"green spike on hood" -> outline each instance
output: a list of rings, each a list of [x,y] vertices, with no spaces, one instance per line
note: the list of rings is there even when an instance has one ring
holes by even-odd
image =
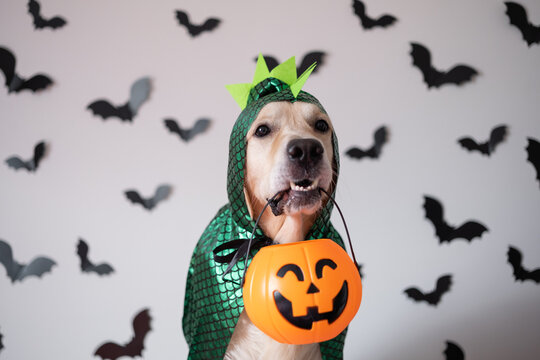
[[[316,66],[316,62],[309,66],[300,77],[297,77],[296,65],[294,56],[277,66],[270,72],[262,54],[259,54],[256,68],[252,83],[245,83],[226,85],[227,90],[228,90],[243,111],[250,102],[250,91],[260,83],[267,79],[272,78],[277,79],[287,86],[284,88],[290,88],[293,96],[297,97],[306,81]]]
[[[213,249],[234,239],[249,239],[255,221],[250,217],[244,196],[245,164],[247,143],[246,138],[248,130],[262,108],[268,103],[278,101],[301,101],[314,104],[324,111],[322,106],[315,97],[303,91],[293,94],[292,89],[282,89],[275,92],[276,86],[263,86],[262,88],[271,89],[260,96],[252,96],[250,102],[246,99],[246,106],[238,117],[231,132],[229,146],[229,158],[227,174],[227,190],[229,203],[222,207],[204,231],[192,255],[187,277],[182,325],[185,337],[190,349],[188,359],[223,359],[226,349],[239,317],[244,307],[240,283],[244,270],[244,261],[238,261],[223,280],[223,274],[228,265],[214,262]],[[328,200],[305,239],[330,238],[343,247],[342,239],[330,222],[332,204]],[[323,359],[327,360],[342,359],[346,330],[335,338],[320,344]],[[282,84],[284,76],[278,72],[268,77],[262,64],[254,79],[266,78],[261,82]],[[334,182],[336,182],[339,169],[339,154],[336,136],[332,134],[334,157]],[[258,228],[255,235],[262,236],[262,231]]]

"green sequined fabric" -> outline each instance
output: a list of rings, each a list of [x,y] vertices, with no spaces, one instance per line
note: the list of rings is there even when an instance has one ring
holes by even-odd
[[[187,277],[182,324],[185,338],[190,347],[188,358],[194,360],[223,359],[227,347],[239,317],[244,307],[240,283],[244,270],[244,261],[239,261],[223,280],[222,275],[228,264],[214,262],[213,248],[234,239],[249,239],[254,225],[254,220],[250,217],[245,201],[243,188],[244,186],[246,147],[246,135],[252,123],[263,106],[273,101],[301,101],[315,104],[324,111],[322,106],[315,97],[303,91],[295,98],[289,89],[277,89],[281,85],[273,81],[278,79],[269,78],[262,82],[261,96],[254,96],[248,101],[248,105],[240,114],[234,125],[230,136],[227,187],[229,203],[221,208],[204,231],[192,255]],[[328,201],[305,239],[330,238],[343,247],[342,239],[330,222],[332,203]],[[322,356],[325,360],[342,359],[346,330],[335,338],[320,344]],[[339,171],[339,154],[337,140],[333,133],[335,182]],[[264,236],[260,229],[256,229],[255,236]]]

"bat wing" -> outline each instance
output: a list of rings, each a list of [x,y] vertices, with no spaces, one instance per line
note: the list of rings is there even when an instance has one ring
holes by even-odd
[[[31,15],[33,19],[33,23],[36,28],[42,28],[41,23],[42,25],[43,20],[40,15],[40,5],[37,1],[33,0],[28,1],[28,11],[30,15]]]
[[[180,25],[185,26],[190,34],[191,35],[193,36],[192,31],[194,30],[192,24],[190,23],[188,14],[186,12],[179,10],[178,10],[174,13],[176,13],[176,17]]]
[[[429,87],[438,86],[434,81],[434,79],[439,72],[433,68],[431,64],[431,57],[430,53],[428,49],[422,45],[418,43],[411,43],[412,49],[410,53],[412,57],[413,61],[413,65],[417,67],[422,73],[424,81]]]
[[[172,119],[165,119],[164,121],[165,125],[170,132],[178,134],[181,138],[185,140],[184,136],[185,137],[186,136],[185,131],[186,130],[181,129],[176,121]]]
[[[137,204],[137,203],[148,209],[148,205],[146,200],[141,197],[137,191],[133,190],[129,190],[125,192],[126,197],[133,203]]]
[[[102,264],[97,265],[92,268],[92,271],[96,272],[99,275],[107,275],[113,272],[114,272],[114,268],[110,265],[106,263],[102,263]]]
[[[45,153],[45,143],[42,141],[37,144],[34,148],[33,160],[33,170],[35,170],[38,168],[39,164]]]
[[[439,302],[443,294],[449,291],[452,284],[452,276],[450,275],[445,275],[440,277],[437,281],[435,289],[432,293],[428,294],[427,299],[428,302],[433,305],[437,305]]]
[[[445,350],[444,349],[444,353],[446,356],[446,360],[464,360],[465,356],[463,350],[456,344],[450,341],[446,341],[447,346]]]
[[[507,133],[507,126],[503,125],[495,127],[490,134],[490,138],[488,144],[489,148],[489,152],[492,153],[498,145],[499,144],[505,140]]]
[[[58,16],[54,16],[54,17],[47,20],[45,20],[45,26],[50,28],[55,29],[62,27],[67,24],[67,21],[63,18]]]
[[[149,78],[145,77],[139,79],[132,85],[130,93],[130,98],[128,104],[129,108],[134,116],[138,111],[143,102],[145,102],[149,97],[150,92],[151,88],[151,83]]]
[[[518,3],[512,2],[505,2],[506,8],[507,8],[506,13],[508,15],[511,25],[513,25],[519,29],[521,33],[523,38],[529,46],[535,43],[540,42],[540,28],[534,26],[529,22],[527,13],[524,7]]]
[[[17,278],[17,276],[23,266],[15,261],[13,257],[12,247],[7,243],[1,240],[0,241],[0,263],[5,267],[7,275],[13,283]]]
[[[469,221],[454,230],[450,235],[447,241],[459,238],[464,238],[470,241],[477,237],[481,237],[484,232],[488,230],[484,225],[475,221]]]
[[[469,137],[463,137],[458,140],[458,143],[463,147],[469,151],[478,151],[482,153],[487,155],[488,153],[488,148],[487,144],[479,144],[473,139]]]
[[[391,25],[398,20],[398,19],[391,15],[387,15],[387,14],[380,17],[376,21],[376,25],[382,27],[386,27]]]
[[[449,233],[453,230],[445,221],[443,217],[443,208],[441,203],[437,200],[432,197],[424,196],[425,202],[424,201],[425,217],[430,220],[435,228],[436,234],[439,238],[441,243],[447,239]]]
[[[297,71],[298,76],[299,76],[314,63],[317,63],[317,67],[314,68],[313,73],[317,72],[319,69],[324,63],[324,58],[326,54],[325,52],[319,51],[314,51],[307,53],[303,58],[301,63]]]
[[[200,27],[199,33],[203,31],[211,31],[215,29],[220,24],[221,20],[217,18],[208,18]]]
[[[353,0],[353,6],[354,14],[357,15],[360,20],[361,24],[364,29],[369,29],[373,27],[374,25],[374,21],[366,15],[365,8],[365,6],[363,2],[359,0]]]
[[[0,68],[4,74],[5,80],[5,86],[9,87],[14,77],[15,73],[15,69],[16,61],[14,55],[7,49],[0,46]]]
[[[540,180],[540,142],[532,138],[528,138],[528,144],[526,148],[527,154],[528,154],[527,159],[533,166],[535,168],[537,176],[536,177],[537,180]]]
[[[147,201],[149,205],[148,207],[149,209],[153,209],[159,202],[165,199],[170,195],[171,191],[171,186],[167,185],[160,185],[156,190],[154,196]]]
[[[147,334],[151,329],[150,324],[151,318],[148,312],[148,309],[145,309],[137,314],[133,321],[133,325],[134,337],[126,346],[130,356],[141,356],[142,352],[144,349],[144,341]]]
[[[104,360],[108,359],[115,360],[120,357],[127,355],[125,347],[111,342],[107,342],[102,345],[95,351],[94,355],[99,356]]]
[[[445,73],[441,80],[441,85],[444,83],[452,83],[457,85],[461,85],[461,84],[469,81],[475,76],[479,73],[473,68],[466,65],[457,65],[449,71]]]
[[[82,271],[86,272],[91,271],[91,270],[94,266],[90,261],[88,258],[88,254],[89,250],[88,244],[82,239],[79,239],[79,241],[77,245],[77,255],[79,256],[80,260],[80,267]]]
[[[520,280],[522,281],[526,278],[527,272],[522,266],[522,256],[521,252],[517,249],[511,246],[510,245],[507,254],[508,263],[509,262],[513,269],[513,274],[516,280]]]
[[[122,107],[117,107],[111,104],[106,100],[98,100],[89,104],[87,108],[91,110],[94,115],[98,115],[105,119],[112,117],[118,117],[124,120],[126,115],[122,109]]]
[[[422,292],[418,289],[414,287],[410,287],[412,288],[405,289],[404,291],[408,297],[409,297],[418,302],[419,301],[425,301],[426,299],[424,293]]]
[[[17,280],[22,281],[25,277],[30,276],[34,276],[41,277],[45,272],[50,272],[52,268],[56,263],[52,259],[44,257],[37,257],[28,264],[29,265],[24,266],[22,270],[18,276]]]
[[[350,157],[354,159],[361,159],[366,156],[367,156],[367,153],[361,149],[357,147],[353,147],[349,149],[348,149],[345,154]]]
[[[377,158],[380,154],[382,149],[382,147],[387,141],[388,137],[388,131],[386,127],[385,126],[381,126],[375,131],[374,136],[374,144],[373,151],[374,149],[374,154]]]
[[[210,120],[208,119],[202,118],[204,119],[198,119],[192,129],[190,129],[184,136],[186,137],[181,137],[185,140],[188,141],[190,140],[195,136],[206,131],[210,124]]]
[[[31,171],[31,165],[26,162],[20,159],[20,158],[16,156],[13,156],[5,160],[6,164],[10,167],[15,169],[16,170],[23,168],[29,171]]]
[[[33,92],[43,90],[53,84],[53,81],[46,75],[40,74],[33,76],[27,80],[23,80],[20,85],[16,87],[17,88],[13,90],[17,92],[24,90],[30,90]]]

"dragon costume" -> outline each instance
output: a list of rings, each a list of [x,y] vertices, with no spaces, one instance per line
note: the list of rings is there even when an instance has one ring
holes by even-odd
[[[255,221],[251,218],[244,198],[245,162],[247,142],[246,137],[248,130],[260,111],[266,104],[276,101],[300,101],[314,104],[326,113],[319,101],[313,96],[301,90],[302,86],[314,67],[315,63],[299,77],[297,78],[294,57],[281,64],[269,72],[263,57],[259,56],[253,83],[230,85],[228,89],[243,110],[238,117],[230,135],[227,177],[227,190],[229,203],[222,207],[206,228],[197,244],[192,256],[187,277],[182,324],[184,335],[189,346],[188,359],[223,359],[225,353],[239,316],[244,308],[241,283],[245,268],[244,261],[237,261],[224,277],[228,264],[216,261],[214,249],[225,244],[240,240],[248,240],[252,236],[257,239],[268,239],[258,227],[252,235]],[[307,235],[305,240],[324,238],[331,239],[343,247],[342,239],[330,222],[332,203],[327,201]],[[333,339],[319,344],[323,360],[342,359],[346,330]],[[332,134],[334,162],[334,185],[339,171],[339,156],[336,135]],[[256,248],[249,254],[255,255]]]

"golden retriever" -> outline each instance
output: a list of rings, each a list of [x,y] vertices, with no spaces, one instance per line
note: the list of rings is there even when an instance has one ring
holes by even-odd
[[[313,224],[319,211],[324,205],[319,188],[331,193],[333,173],[332,125],[328,116],[314,104],[298,101],[296,102],[271,102],[263,107],[249,130],[247,137],[245,196],[251,216],[256,217],[262,210],[267,201],[278,192],[283,191],[283,197],[263,213],[259,224],[266,235],[273,239],[275,243],[286,243],[302,241]],[[260,331],[250,320],[245,311],[240,316],[225,355],[225,359],[278,359],[282,360],[295,359],[322,359],[318,344],[292,345],[279,343]]]

